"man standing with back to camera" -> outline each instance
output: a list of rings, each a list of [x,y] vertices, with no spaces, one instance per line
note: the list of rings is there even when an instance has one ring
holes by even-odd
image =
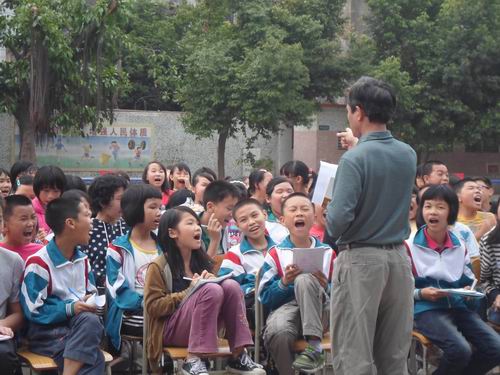
[[[416,172],[416,154],[410,146],[395,139],[386,127],[396,107],[396,98],[392,88],[385,82],[368,77],[361,77],[350,89],[347,100],[347,116],[350,127],[346,132],[338,134],[342,142],[350,148],[340,160],[333,191],[333,198],[328,207],[327,219],[330,235],[337,240],[339,255],[335,263],[332,283],[331,314],[331,339],[333,344],[334,370],[336,375],[366,374],[397,375],[407,374],[406,362],[410,345],[413,320],[413,280],[410,263],[403,241],[408,237],[410,230],[408,218],[412,188]]]

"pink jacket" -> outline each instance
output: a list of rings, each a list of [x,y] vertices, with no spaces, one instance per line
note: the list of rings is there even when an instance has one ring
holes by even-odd
[[[50,227],[47,224],[45,218],[45,209],[42,204],[36,196],[32,201],[32,204],[34,208],[35,212],[37,216],[39,228],[45,230],[45,231],[48,235],[51,231]]]

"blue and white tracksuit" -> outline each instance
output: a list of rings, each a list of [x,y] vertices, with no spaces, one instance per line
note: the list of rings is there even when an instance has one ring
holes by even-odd
[[[266,251],[258,250],[254,249],[248,240],[246,236],[243,236],[240,244],[233,246],[225,255],[218,274],[220,276],[232,273],[232,277],[239,283],[244,294],[246,295],[254,290],[255,286],[255,277],[264,263],[265,255],[275,244],[270,237],[266,236],[267,242],[268,243]]]
[[[105,330],[113,346],[119,350],[121,343],[121,338],[120,334],[124,311],[142,311],[143,307],[143,295],[139,293],[135,290],[135,285],[136,269],[134,257],[134,251],[130,239],[130,233],[116,238],[108,247],[106,257],[106,289],[108,305],[108,309],[107,318],[105,324]],[[158,255],[163,254],[158,245]]]

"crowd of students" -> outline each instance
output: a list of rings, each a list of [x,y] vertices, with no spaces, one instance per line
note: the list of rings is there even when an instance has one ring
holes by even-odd
[[[338,248],[326,230],[324,206],[312,204],[310,197],[314,189],[315,175],[302,161],[291,161],[282,166],[279,177],[266,170],[255,170],[242,181],[220,180],[210,168],[203,167],[193,173],[184,162],[166,168],[160,161],[151,161],[144,170],[141,184],[131,184],[126,173],[118,172],[95,177],[88,188],[79,177],[67,175],[57,166],[36,167],[27,161],[15,162],[10,171],[0,169],[0,206],[2,213],[2,241],[0,245],[0,336],[0,360],[4,374],[16,374],[20,370],[15,348],[24,341],[33,352],[52,357],[65,374],[102,374],[105,360],[98,349],[105,334],[113,353],[125,356],[122,335],[142,336],[145,310],[148,316],[147,363],[153,372],[161,373],[163,345],[187,347],[188,355],[182,369],[184,374],[201,375],[208,373],[204,356],[217,351],[218,334],[223,326],[233,355],[226,366],[229,372],[258,374],[265,373],[263,365],[253,361],[246,350],[253,345],[255,293],[264,306],[266,318],[263,339],[268,356],[267,369],[272,367],[282,374],[291,374],[294,370],[311,373],[323,368],[325,361],[321,341],[329,325],[329,298]],[[500,364],[500,337],[487,322],[500,325],[500,208],[497,200],[492,202],[493,186],[486,177],[458,179],[449,175],[446,165],[438,161],[430,161],[418,166],[408,223],[413,232],[407,242],[408,254],[414,277],[415,327],[444,351],[436,374],[482,374]],[[324,248],[323,266],[314,273],[302,273],[300,264],[293,264],[292,248]],[[473,286],[487,294],[484,302],[478,303],[442,290]],[[85,302],[94,294],[106,295],[106,317],[95,304]],[[307,349],[295,356],[292,350],[294,341],[302,337],[307,340]],[[480,259],[479,281],[472,271],[470,259]],[[216,257],[224,257],[220,269],[216,269]],[[258,274],[260,279],[257,290],[255,283]]]

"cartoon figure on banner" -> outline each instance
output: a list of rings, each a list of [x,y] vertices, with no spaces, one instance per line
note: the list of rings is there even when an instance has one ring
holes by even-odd
[[[113,157],[114,162],[117,162],[118,158],[118,154],[120,149],[120,147],[117,141],[116,140],[112,140],[114,141],[111,141],[109,148]]]
[[[91,156],[92,146],[91,144],[83,144],[82,146],[83,150],[83,154],[81,158],[81,160],[88,160],[96,158],[92,155]]]
[[[128,143],[128,147],[133,153],[133,157],[132,161],[129,162],[129,166],[132,166],[132,162],[136,163],[140,163],[141,159],[142,151],[146,149],[146,141],[142,141],[137,145],[135,141],[131,139]]]
[[[68,152],[63,143],[62,142],[62,137],[58,135],[56,143],[55,142],[54,147],[56,150],[56,159],[59,163],[60,162],[61,154],[63,150],[66,152]]]

